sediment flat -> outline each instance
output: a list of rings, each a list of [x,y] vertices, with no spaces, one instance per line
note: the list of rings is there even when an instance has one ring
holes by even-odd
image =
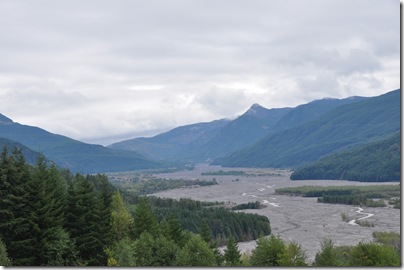
[[[191,188],[184,188],[164,191],[153,194],[155,196],[177,199],[182,198],[189,198],[202,201],[221,201],[236,204],[259,201],[268,207],[255,210],[243,210],[244,212],[260,214],[269,217],[273,234],[278,235],[287,242],[294,241],[300,244],[307,254],[309,262],[313,260],[315,255],[320,249],[321,241],[329,237],[336,246],[345,245],[355,245],[361,241],[373,241],[372,232],[377,231],[390,231],[400,233],[400,210],[389,206],[380,208],[362,207],[362,211],[358,211],[358,207],[347,205],[317,203],[317,198],[307,198],[296,196],[281,195],[275,194],[275,188],[303,186],[348,186],[384,185],[389,184],[398,185],[398,182],[390,182],[376,183],[335,180],[305,180],[293,181],[289,179],[290,171],[256,168],[226,168],[218,166],[211,166],[204,164],[198,164],[193,171],[181,171],[172,173],[156,174],[158,178],[175,179],[203,179],[210,180],[214,177],[219,185]],[[346,213],[353,219],[358,220],[366,215],[368,220],[375,227],[364,227],[343,221],[340,213]],[[248,174],[255,174],[254,176],[242,175],[201,175],[203,172],[221,171],[242,171]],[[255,241],[239,242],[239,249],[243,252],[250,252],[255,246]]]

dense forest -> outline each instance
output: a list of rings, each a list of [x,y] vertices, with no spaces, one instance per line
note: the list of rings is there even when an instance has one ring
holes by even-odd
[[[278,194],[297,195],[305,197],[318,197],[318,202],[325,203],[343,204],[373,207],[382,207],[386,206],[384,200],[388,200],[389,204],[394,205],[394,208],[400,208],[400,202],[401,192],[400,185],[374,185],[372,186],[330,186],[326,187],[318,186],[307,186],[295,187],[281,188],[274,190]]]
[[[317,162],[300,168],[293,172],[290,178],[293,180],[318,179],[339,179],[355,181],[377,182],[394,181],[398,181],[401,179],[400,152],[401,147],[400,140],[400,132],[399,132],[388,138],[359,147],[351,150],[347,150],[333,154],[321,159]]]
[[[266,217],[250,214],[232,212],[219,207],[220,203],[205,203],[189,200],[176,200],[141,197],[126,192],[122,194],[109,183],[106,175],[90,175],[72,174],[66,170],[61,171],[53,164],[49,166],[43,157],[39,158],[36,166],[27,165],[21,150],[16,147],[11,153],[4,147],[0,157],[0,213],[2,217],[0,221],[1,258],[7,258],[1,263],[16,266],[37,266],[44,265],[63,266],[134,265],[187,265],[189,249],[200,249],[212,255],[217,265],[222,258],[217,246],[226,243],[228,238],[241,241],[255,239],[262,235],[268,235],[270,231],[269,221]]]
[[[72,174],[66,170],[61,171],[53,164],[48,164],[43,157],[38,159],[36,166],[30,166],[26,162],[20,149],[16,148],[10,153],[5,147],[0,155],[0,250],[0,265],[11,266],[305,266],[309,265],[304,251],[298,243],[293,242],[287,243],[277,236],[263,237],[271,232],[268,219],[261,216],[235,212],[221,208],[221,203],[215,202],[208,203],[184,199],[179,201],[134,195],[120,191],[112,186],[105,175],[90,175]],[[332,242],[325,242],[312,264],[318,266],[398,266],[400,262],[400,243],[395,235],[379,233],[376,242],[362,242],[355,246],[334,248]],[[250,253],[239,254],[237,241],[252,239],[259,237],[256,248]],[[218,247],[219,243],[226,244],[224,252],[220,252]]]

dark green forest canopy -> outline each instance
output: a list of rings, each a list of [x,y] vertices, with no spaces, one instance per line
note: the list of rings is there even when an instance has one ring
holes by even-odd
[[[43,158],[39,158],[35,166],[28,166],[21,151],[15,148],[11,154],[5,148],[0,156],[0,264],[9,266],[182,266],[308,266],[305,255],[299,244],[292,242],[287,244],[278,237],[272,236],[268,239],[261,237],[251,255],[237,253],[237,240],[243,240],[270,233],[269,220],[265,217],[242,213],[234,213],[221,207],[222,203],[202,202],[185,199],[178,200],[134,196],[127,193],[120,197],[120,192],[109,183],[106,175],[73,175],[67,170],[59,171],[55,165],[48,165]],[[313,265],[320,266],[398,266],[400,262],[400,242],[395,234],[380,232],[374,235],[378,243],[360,243],[356,246],[334,248],[331,241],[320,250]],[[228,243],[223,256],[218,249],[218,244]],[[371,193],[375,191],[363,186],[360,191]],[[395,194],[396,190],[382,187],[389,194]]]
[[[397,133],[382,140],[349,150],[336,153],[321,159],[317,162],[300,168],[293,172],[290,178],[293,180],[318,179],[336,179],[356,181],[373,182],[401,181],[401,165],[400,161],[401,153],[401,143],[400,132]]]
[[[221,256],[217,249],[217,244],[225,244],[228,237],[232,236],[236,239],[243,240],[255,239],[262,235],[270,235],[270,226],[268,218],[254,214],[236,213],[220,207],[221,203],[205,203],[189,200],[174,201],[167,199],[140,197],[124,192],[126,203],[117,201],[117,189],[111,185],[105,175],[90,175],[72,174],[67,170],[60,171],[55,165],[48,165],[43,157],[39,158],[36,166],[31,166],[26,163],[22,151],[16,147],[11,154],[5,147],[0,156],[0,225],[0,239],[5,263],[15,266],[96,266],[115,265],[122,252],[133,252],[132,246],[140,248],[148,245],[169,247],[174,253],[167,254],[166,261],[141,261],[137,256],[134,263],[142,266],[153,265],[173,265],[176,261],[176,257],[193,237],[202,231],[201,220],[207,220],[207,228],[211,238],[206,245],[213,255],[215,266],[220,260]],[[148,253],[143,255],[150,258],[160,257],[156,254]],[[117,239],[117,231],[126,232]],[[127,229],[121,230],[121,224],[128,224]],[[175,230],[169,226],[177,226]],[[150,236],[142,235],[149,232]]]
[[[295,187],[281,188],[274,190],[278,194],[296,195],[306,197],[318,197],[318,202],[357,205],[362,205],[372,207],[381,207],[385,206],[384,199],[388,200],[390,204],[397,204],[397,199],[400,203],[401,191],[400,185],[374,185],[370,186],[330,186],[326,187],[316,186],[307,186]],[[396,206],[393,208],[400,208]]]

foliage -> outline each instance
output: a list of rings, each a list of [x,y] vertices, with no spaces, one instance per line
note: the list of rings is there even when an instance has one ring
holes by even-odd
[[[271,230],[269,221],[267,217],[253,214],[231,212],[223,208],[212,207],[206,208],[196,204],[192,207],[189,201],[183,200],[177,201],[171,204],[170,200],[166,200],[166,207],[154,207],[159,220],[166,218],[170,213],[170,211],[174,211],[181,222],[183,228],[191,231],[195,233],[201,232],[203,222],[200,221],[206,220],[209,228],[212,235],[213,241],[217,240],[219,245],[223,245],[226,244],[226,238],[231,235],[235,237],[239,241],[247,241],[257,239],[260,234],[266,235],[270,234]],[[160,205],[162,204],[160,200]]]
[[[107,265],[110,266],[123,266],[127,267],[136,266],[134,242],[127,236],[123,238],[116,241],[110,246],[105,248],[105,252],[108,257]]]
[[[400,234],[393,232],[380,232],[376,231],[372,233],[372,234],[375,239],[375,242],[382,243],[380,244],[391,246],[395,250],[398,255],[401,255],[401,239]]]
[[[153,235],[145,231],[140,236],[134,243],[135,255],[135,260],[137,265],[144,266],[174,266],[177,253],[179,249],[173,240],[170,240],[161,235]]]
[[[195,180],[173,179],[162,179],[153,177],[148,174],[132,174],[131,176],[127,176],[131,179],[122,180],[123,176],[119,176],[119,174],[113,174],[115,175],[111,183],[118,188],[134,195],[144,195],[154,193],[165,190],[181,188],[187,188],[203,186],[216,185],[218,181],[214,180]]]
[[[353,248],[351,257],[350,258],[350,266],[400,266],[401,261],[400,257],[394,250],[391,246],[381,245],[377,243],[365,243],[361,242]]]
[[[21,151],[16,147],[10,155],[6,147],[4,147],[0,157],[0,237],[7,248],[8,253],[13,262],[14,266],[35,264],[36,258],[38,230],[33,216],[34,204],[36,200],[35,195],[35,191],[32,186],[32,176]]]
[[[337,253],[334,247],[334,245],[331,239],[325,239],[321,244],[321,250],[315,255],[315,259],[314,264],[316,266],[324,267],[331,266],[340,266],[340,262],[337,258]]]
[[[156,235],[158,230],[158,226],[156,218],[151,208],[151,206],[147,198],[145,197],[141,197],[139,201],[139,202],[135,208],[134,215],[134,237],[137,238],[144,232],[148,232],[153,235]]]
[[[213,252],[209,247],[207,243],[198,235],[193,235],[185,245],[178,253],[175,265],[180,266],[216,266],[216,260],[215,256]]]
[[[341,179],[355,181],[377,182],[394,181],[399,181],[401,178],[400,155],[401,151],[400,146],[400,134],[398,131],[394,136],[358,147],[353,149],[340,152],[333,154],[321,159],[315,163],[305,166],[294,171],[290,177],[293,180],[316,179]]]
[[[241,264],[241,255],[238,249],[238,246],[236,241],[234,237],[230,236],[228,239],[226,248],[224,252],[224,261],[226,266],[240,266]]]
[[[285,253],[285,248],[286,250],[285,244],[282,239],[278,236],[271,235],[269,238],[262,238],[264,237],[258,239],[256,248],[252,251],[251,262],[251,266],[280,266],[280,261],[282,257]]]
[[[253,202],[243,203],[238,205],[231,208],[232,210],[236,210],[253,209],[260,209],[264,207],[259,201],[255,201],[257,202]]]
[[[317,202],[330,203],[335,203],[355,205],[362,205],[370,207],[384,207],[385,205],[384,200],[372,200],[375,198],[390,198],[400,196],[400,185],[373,185],[369,186],[330,186],[326,187],[318,186],[310,186],[294,187],[275,189],[276,194],[282,194],[297,195],[305,197],[319,197]]]
[[[282,254],[280,259],[279,260],[279,265],[281,266],[296,267],[309,266],[306,262],[307,257],[301,247],[298,243],[292,241],[288,244],[287,244],[283,254]]]
[[[114,241],[119,241],[123,239],[131,236],[133,229],[134,224],[134,220],[132,216],[125,206],[124,202],[119,191],[116,191],[112,198],[112,205],[110,222],[110,226],[112,237]]]
[[[0,240],[0,265],[3,266],[11,266],[11,261],[9,257],[8,256],[7,250],[5,244]]]
[[[243,176],[247,174],[243,171],[226,171],[220,170],[218,171],[213,171],[205,172],[201,173],[201,175],[205,175],[210,176],[208,175],[221,176],[225,175],[238,176]]]
[[[102,233],[103,231],[100,213],[101,211],[101,203],[92,183],[86,180],[85,176],[77,175],[73,181],[69,186],[68,195],[67,222],[67,228],[69,233],[76,243],[78,254],[85,264],[93,266],[96,265],[107,265],[107,260],[103,252],[103,242],[104,236]]]

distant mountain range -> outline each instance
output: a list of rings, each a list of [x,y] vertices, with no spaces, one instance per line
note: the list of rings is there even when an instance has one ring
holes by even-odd
[[[161,166],[158,162],[148,160],[134,151],[121,151],[108,148],[98,145],[88,144],[59,135],[48,132],[40,128],[16,123],[5,116],[0,114],[0,136],[2,145],[15,145],[21,148],[26,155],[27,161],[32,161],[39,153],[43,154],[46,158],[55,162],[58,166],[69,169],[74,172],[91,173],[153,168]]]
[[[233,153],[226,157],[215,160],[214,164],[219,164],[230,167],[273,167],[294,168],[304,164],[316,161],[321,158],[336,151],[347,149],[366,144],[386,137],[400,131],[400,91],[396,90],[380,96],[364,99],[358,102],[347,104],[337,107],[306,123],[274,134],[270,134],[252,146]]]
[[[224,119],[203,123],[199,123],[178,127],[150,138],[136,138],[115,143],[107,147],[85,143],[63,136],[51,133],[39,128],[16,123],[0,113],[0,144],[9,146],[16,145],[23,149],[27,156],[34,161],[40,152],[48,159],[54,161],[58,166],[68,168],[74,172],[93,173],[155,168],[177,163],[187,163],[208,162],[230,167],[255,167],[302,168],[306,165],[322,160],[327,156],[347,150],[360,156],[364,151],[355,150],[363,146],[387,139],[391,136],[400,132],[400,104],[401,94],[400,89],[375,97],[351,97],[343,99],[332,99],[328,98],[317,100],[292,108],[282,108],[268,109],[254,103],[245,113],[233,120]]]
[[[346,104],[354,103],[367,99],[363,97],[351,97],[344,99],[326,99],[318,100],[293,108],[266,109],[258,104],[254,104],[242,115],[231,121],[227,120],[221,120],[208,123],[202,123],[180,127],[151,138],[137,138],[113,144],[107,147],[115,149],[122,149],[133,150],[152,159],[159,160],[171,160],[193,162],[208,162],[220,157],[224,157],[229,155],[236,151],[253,145],[269,134],[273,134],[308,122],[333,109]]]

